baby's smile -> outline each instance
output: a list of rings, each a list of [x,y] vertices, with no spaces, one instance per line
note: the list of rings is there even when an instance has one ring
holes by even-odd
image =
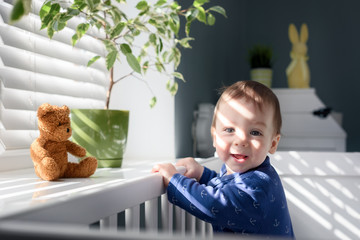
[[[240,163],[245,161],[248,157],[247,155],[239,154],[231,154],[231,155],[236,161]]]

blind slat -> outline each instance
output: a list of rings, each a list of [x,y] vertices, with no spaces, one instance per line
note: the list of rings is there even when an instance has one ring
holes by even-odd
[[[63,60],[68,61],[81,65],[86,66],[89,60],[98,54],[86,50],[77,48],[63,43],[51,40],[47,37],[40,36],[15,27],[3,24],[0,23],[0,37],[4,44],[5,45],[10,46],[21,49],[34,52],[39,54]],[[103,71],[106,71],[105,62],[105,58],[101,58],[90,67]]]
[[[59,95],[46,93],[27,91],[15,89],[10,89],[1,87],[1,101],[5,109],[31,110],[36,110],[41,104],[46,103],[59,106],[66,105],[71,108],[90,108],[103,109],[105,104],[103,100],[99,100],[88,98],[78,98],[70,96]]]
[[[82,98],[91,98],[105,101],[105,98],[107,89],[103,85],[99,85],[92,83],[63,78],[52,76],[47,75],[14,68],[4,67],[0,67],[0,78],[2,82],[4,88],[10,88],[29,91],[33,91],[53,94],[64,95]]]
[[[0,118],[2,125],[6,130],[36,130],[38,129],[37,124],[37,119],[36,112],[34,111],[17,110],[13,109],[6,109],[2,106]]]
[[[1,141],[0,148],[0,152],[2,152],[2,150],[8,150],[25,149],[29,148],[32,142],[39,136],[39,132],[37,131],[21,130],[8,130],[0,129],[0,137]]]
[[[50,57],[41,55],[31,52],[8,46],[2,45],[0,48],[0,57],[4,65],[7,66],[45,74],[82,81],[87,81],[100,84],[105,85],[107,81],[107,73],[91,68],[79,65],[73,63]]]

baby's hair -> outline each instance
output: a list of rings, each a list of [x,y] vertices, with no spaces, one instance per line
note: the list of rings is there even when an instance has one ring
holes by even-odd
[[[219,92],[221,95],[215,107],[212,124],[212,128],[215,128],[216,122],[216,117],[219,106],[222,101],[227,101],[231,99],[236,99],[245,98],[245,99],[253,102],[261,111],[265,104],[269,104],[273,108],[274,112],[274,125],[275,133],[280,135],[282,123],[282,119],[280,109],[280,105],[277,96],[273,93],[271,89],[260,83],[252,80],[247,81],[239,81],[235,83],[228,87],[221,88]]]

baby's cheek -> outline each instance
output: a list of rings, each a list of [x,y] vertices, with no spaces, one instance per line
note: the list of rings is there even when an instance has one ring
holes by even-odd
[[[222,150],[225,150],[229,144],[228,143],[225,138],[220,138],[222,137],[218,136],[216,138],[216,147]]]
[[[260,149],[261,145],[261,142],[257,140],[251,140],[251,145],[256,149]]]

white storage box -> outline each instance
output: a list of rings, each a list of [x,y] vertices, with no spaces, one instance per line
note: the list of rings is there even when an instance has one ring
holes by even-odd
[[[278,97],[280,103],[283,120],[282,135],[278,148],[278,149],[283,151],[290,150],[317,151],[346,151],[346,133],[330,114],[324,118],[314,115],[313,112],[326,107],[317,96],[314,89],[287,89],[272,89]]]

